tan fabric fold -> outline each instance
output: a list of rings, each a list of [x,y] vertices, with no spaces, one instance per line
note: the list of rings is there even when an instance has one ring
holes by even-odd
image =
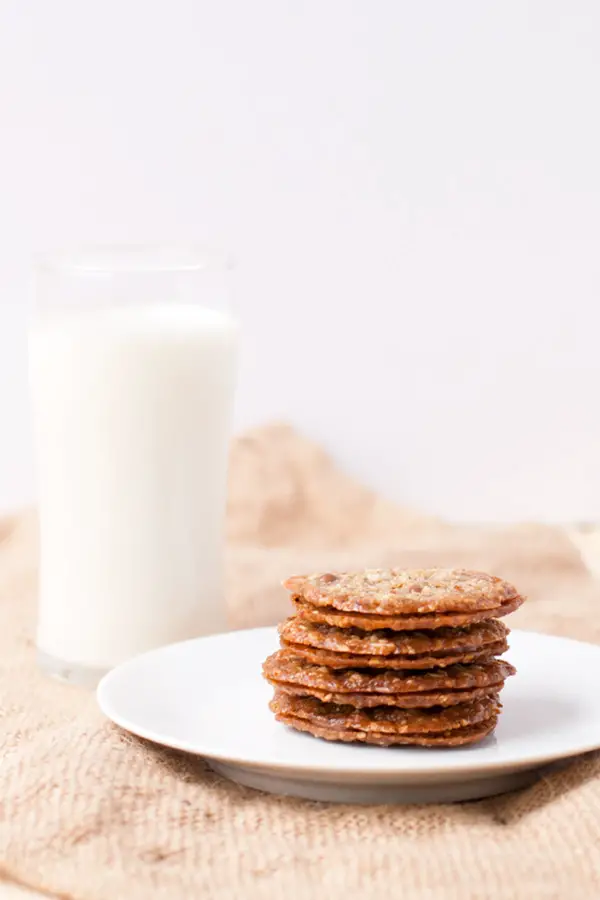
[[[28,513],[0,525],[0,876],[70,900],[166,900],[209,898],[220,900],[296,900],[398,897],[432,900],[470,900],[571,897],[584,900],[600,897],[600,760],[596,754],[579,759],[519,794],[453,806],[401,807],[343,807],[273,797],[237,787],[212,774],[202,761],[161,750],[119,732],[102,719],[90,694],[41,678],[34,666],[36,536],[35,515]],[[600,588],[587,574],[576,550],[560,530],[533,525],[493,529],[456,527],[391,505],[341,474],[321,451],[284,426],[272,426],[239,438],[233,446],[229,519],[229,597],[232,627],[272,623],[288,614],[288,600],[279,580],[292,573],[322,569],[386,566],[466,565],[486,569],[515,582],[531,599],[511,620],[510,625],[600,641]]]

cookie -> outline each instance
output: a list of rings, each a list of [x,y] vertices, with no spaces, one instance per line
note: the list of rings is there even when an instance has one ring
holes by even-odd
[[[409,744],[432,747],[450,747],[476,743],[494,730],[500,710],[499,693],[515,669],[507,662],[494,658],[506,652],[509,629],[498,620],[519,607],[524,599],[512,585],[495,576],[468,569],[404,569],[394,568],[294,576],[283,583],[292,595],[296,615],[279,625],[281,649],[263,663],[263,676],[276,689],[270,707],[278,720],[294,728],[328,740],[381,745]]]
[[[465,612],[429,613],[402,616],[398,615],[390,616],[343,612],[328,606],[313,606],[298,596],[293,596],[292,600],[297,614],[300,618],[317,623],[327,624],[341,628],[355,627],[364,630],[378,630],[385,629],[401,631],[424,629],[435,629],[445,627],[461,627],[488,620],[503,617],[514,611],[522,604],[523,600],[520,596],[497,607],[476,612]]]
[[[263,675],[272,684],[295,685],[330,693],[377,694],[425,694],[486,688],[502,685],[505,679],[515,674],[515,668],[506,660],[494,660],[466,665],[454,665],[425,672],[403,671],[387,669],[373,670],[355,670],[351,669],[333,670],[325,666],[312,664],[288,650],[279,650],[267,658],[263,664]]]
[[[394,569],[373,569],[355,573],[329,573],[290,577],[283,586],[315,607],[332,607],[340,611],[373,615],[398,616],[445,613],[478,613],[501,608],[503,604],[514,602],[520,597],[515,587],[499,578],[482,572],[464,569],[418,569],[408,570]]]
[[[333,669],[358,668],[427,669],[481,661],[503,653],[508,649],[508,642],[504,639],[475,650],[440,651],[428,654],[373,656],[338,652],[291,643],[281,639],[282,648],[292,651],[295,655],[317,665],[327,666]]]
[[[297,616],[288,619],[279,626],[279,635],[288,644],[300,644],[319,649],[352,654],[374,656],[423,656],[442,653],[479,650],[505,640],[509,629],[501,622],[492,620],[462,628],[442,628],[430,631],[415,630],[404,633],[385,630],[362,631],[356,628],[341,629],[331,625],[314,623]]]
[[[476,725],[455,729],[445,732],[418,734],[395,734],[338,729],[332,728],[324,724],[318,724],[290,715],[280,714],[275,717],[283,724],[295,729],[329,741],[355,742],[386,747],[397,745],[410,745],[434,748],[446,748],[470,745],[479,742],[492,733],[497,723],[497,714]]]
[[[400,693],[396,694],[358,693],[336,693],[323,691],[313,687],[307,687],[271,681],[274,686],[284,693],[306,697],[313,697],[325,703],[344,704],[359,708],[371,708],[385,705],[408,709],[413,708],[446,707],[465,703],[497,695],[503,686],[503,682],[491,687],[486,687],[444,692]]]
[[[487,720],[498,713],[500,705],[496,695],[469,703],[444,708],[418,709],[403,709],[392,707],[379,707],[371,709],[362,709],[331,703],[323,703],[317,699],[293,696],[276,690],[269,707],[275,715],[290,716],[338,731],[356,731],[381,734],[426,734],[432,732],[446,732],[471,726]]]

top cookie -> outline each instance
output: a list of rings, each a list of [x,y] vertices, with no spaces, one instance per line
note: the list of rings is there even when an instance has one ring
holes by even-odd
[[[388,615],[454,612],[471,612],[496,609],[519,595],[515,587],[499,578],[482,572],[460,569],[420,569],[404,570],[395,569],[370,569],[355,573],[328,573],[289,577],[282,585],[295,595],[318,607],[332,607],[341,611]]]

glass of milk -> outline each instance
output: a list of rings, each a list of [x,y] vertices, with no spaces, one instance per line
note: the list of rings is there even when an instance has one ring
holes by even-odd
[[[133,248],[98,249],[43,257],[36,266],[36,301],[30,334],[30,375],[37,460],[41,550],[38,637],[39,663],[46,673],[92,686],[106,670],[140,652],[168,643],[226,629],[222,563],[228,446],[235,385],[238,326],[226,307],[230,277],[227,262],[194,248]]]

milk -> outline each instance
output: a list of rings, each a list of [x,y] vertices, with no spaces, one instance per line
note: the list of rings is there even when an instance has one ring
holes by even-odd
[[[136,305],[61,315],[33,325],[30,337],[30,372],[38,466],[41,548],[38,648],[43,655],[71,666],[102,671],[136,654],[165,643],[223,630],[226,624],[222,572],[222,552],[228,440],[233,401],[238,331],[234,320],[223,313],[185,304]]]

